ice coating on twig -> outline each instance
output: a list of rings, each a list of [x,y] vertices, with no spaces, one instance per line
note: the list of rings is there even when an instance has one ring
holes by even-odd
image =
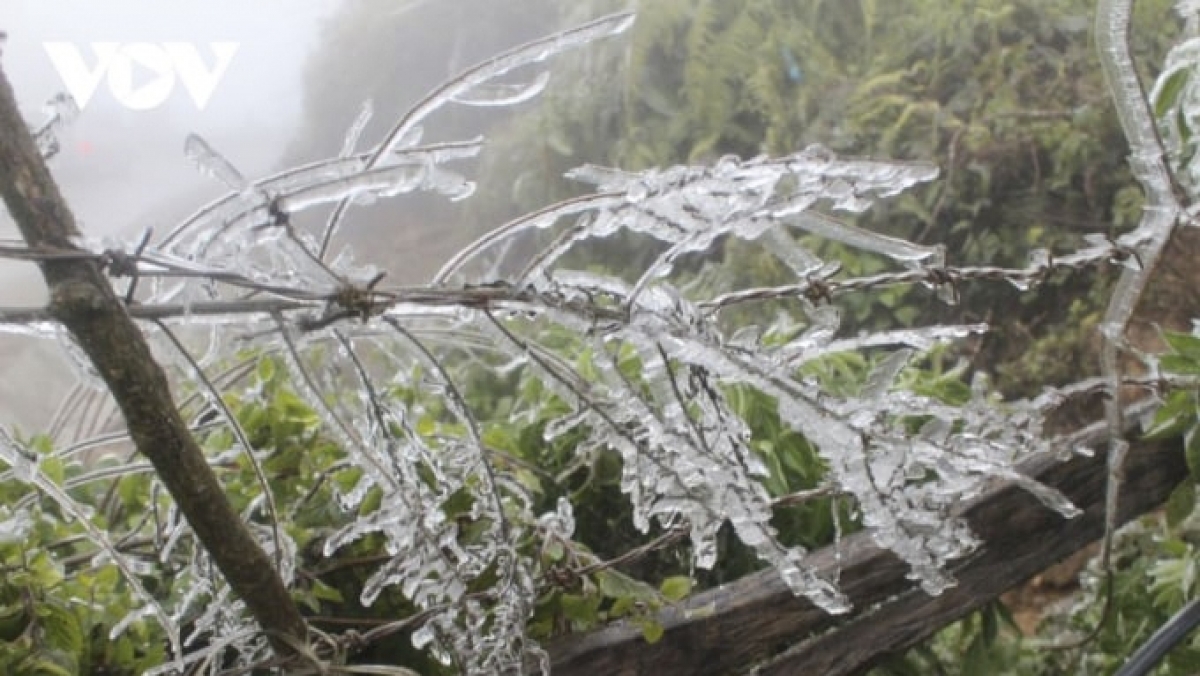
[[[1124,344],[1124,335],[1130,319],[1177,221],[1181,207],[1175,194],[1173,180],[1166,164],[1166,152],[1131,55],[1128,37],[1131,22],[1132,0],[1100,0],[1097,9],[1096,27],[1097,45],[1102,66],[1122,127],[1130,145],[1130,168],[1145,192],[1145,204],[1141,218],[1135,230],[1122,238],[1136,242],[1137,268],[1125,267],[1110,296],[1108,307],[1100,327],[1102,339],[1101,372],[1112,393],[1119,391],[1122,375],[1119,353]],[[1117,496],[1120,490],[1124,457],[1127,446],[1122,434],[1122,405],[1118,396],[1111,396],[1104,402],[1110,437],[1109,472],[1107,489],[1106,534],[1102,557],[1107,568],[1112,535],[1117,523]]]
[[[34,139],[43,158],[50,159],[58,153],[61,146],[59,138],[59,134],[79,116],[80,109],[73,96],[65,92],[60,92],[49,99],[43,107],[47,117],[46,121],[33,132]]]

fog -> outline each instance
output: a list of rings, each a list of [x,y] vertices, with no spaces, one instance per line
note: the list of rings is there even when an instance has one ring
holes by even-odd
[[[365,99],[380,97],[378,115],[366,129],[364,143],[371,143],[405,106],[463,67],[553,29],[555,12],[542,0],[511,0],[494,4],[472,0],[255,0],[175,0],[169,3],[146,0],[2,0],[0,30],[5,33],[0,60],[28,124],[37,128],[47,119],[46,101],[70,90],[83,109],[57,136],[61,148],[49,165],[85,236],[132,244],[151,228],[159,237],[225,189],[196,170],[183,154],[186,135],[196,132],[251,179],[336,152],[342,138],[323,138],[344,119],[347,127]],[[395,283],[425,279],[449,255],[476,235],[459,229],[444,213],[428,218],[411,199],[402,206],[407,223],[379,205],[361,209],[354,231],[371,243],[359,258],[387,266]],[[0,425],[14,425],[24,432],[41,432],[76,377],[56,341],[0,333]],[[46,289],[34,265],[0,259],[0,307],[42,306]],[[335,41],[326,20],[353,5],[357,22],[391,27],[369,39]],[[337,45],[319,85],[305,84],[306,64],[320,46]],[[401,67],[384,68],[375,63],[381,46],[402,48]],[[17,230],[0,203],[0,238],[16,238]],[[324,112],[314,129],[313,105]],[[482,118],[459,116],[471,126]]]
[[[132,243],[150,228],[159,236],[224,190],[222,185],[199,173],[183,154],[184,139],[196,132],[251,179],[335,152],[342,139],[314,139],[311,109],[305,119],[305,64],[321,45],[327,19],[358,1],[359,21],[366,12],[380,12],[380,25],[396,25],[396,20],[429,22],[428,29],[409,23],[395,36],[406,50],[402,69],[382,69],[372,64],[379,43],[351,40],[319,87],[307,93],[310,107],[316,95],[326,114],[349,125],[364,98],[383,96],[380,114],[367,128],[365,142],[370,144],[399,110],[454,71],[550,30],[546,5],[518,0],[492,5],[464,0],[255,0],[175,0],[168,3],[145,0],[2,0],[0,28],[5,34],[0,60],[28,124],[37,128],[47,119],[46,102],[60,93],[75,92],[83,110],[58,136],[61,148],[49,165],[85,236]],[[0,425],[15,425],[24,432],[41,431],[75,379],[57,342],[0,333]],[[375,222],[367,208],[359,230],[373,243],[361,258],[391,262],[392,281],[411,282],[424,276],[474,235],[439,228],[396,230],[396,216],[375,207]],[[0,259],[0,307],[42,306],[46,289],[34,265]],[[15,226],[0,203],[0,238],[18,237]],[[408,201],[406,214],[414,222],[417,207]]]
[[[164,103],[148,110],[131,110],[115,98],[106,79],[101,79],[78,119],[61,134],[62,149],[50,166],[83,229],[92,235],[128,236],[152,225],[167,226],[169,221],[218,193],[218,187],[198,174],[183,157],[183,140],[189,132],[198,132],[228,155],[249,176],[271,169],[295,128],[300,107],[302,64],[318,37],[319,19],[332,11],[338,0],[268,0],[249,3],[226,0],[192,0],[168,3],[127,0],[83,1],[6,0],[2,27],[8,34],[2,62],[29,123],[36,124],[44,119],[43,103],[66,87],[43,45],[49,41],[75,44],[88,68],[97,64],[91,43],[110,42],[121,44],[179,42],[195,44],[206,66],[216,62],[209,43],[232,42],[239,46],[206,105],[200,110],[178,79]],[[0,303],[7,305],[34,301],[42,290],[35,269],[5,263],[0,284]],[[148,68],[134,66],[134,88],[151,85],[156,75]],[[14,235],[13,225],[5,216],[4,235]]]
[[[293,138],[301,110],[303,65],[319,40],[321,21],[335,10],[341,0],[178,0],[168,3],[139,0],[70,1],[64,0],[5,0],[0,13],[0,29],[8,34],[0,62],[13,86],[26,120],[35,127],[45,119],[44,102],[68,88],[45,47],[45,43],[69,43],[78,49],[79,61],[92,71],[98,62],[92,43],[193,44],[206,67],[217,62],[211,43],[236,43],[237,49],[203,109],[197,106],[179,77],[161,105],[139,111],[121,103],[108,78],[101,78],[78,118],[60,135],[61,151],[49,164],[81,227],[89,235],[135,240],[148,226],[161,234],[175,222],[221,192],[220,186],[197,172],[182,155],[185,135],[196,131],[237,165],[243,174],[255,178],[272,169]],[[16,424],[26,432],[40,430],[66,391],[71,376],[55,343],[0,335],[0,424]],[[46,290],[36,269],[31,265],[0,260],[0,307],[40,305]],[[162,77],[143,65],[133,65],[130,90],[146,94],[151,86],[163,86]],[[16,237],[16,229],[0,204],[0,237]]]

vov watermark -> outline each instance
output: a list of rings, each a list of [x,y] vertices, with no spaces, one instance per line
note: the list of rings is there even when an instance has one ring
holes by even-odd
[[[181,83],[199,111],[205,108],[240,47],[238,42],[215,42],[207,44],[212,57],[207,61],[196,44],[185,42],[129,42],[90,42],[92,55],[89,60],[74,42],[44,42],[43,47],[67,89],[81,108],[85,107],[104,79],[113,97],[128,109],[141,111],[153,109],[167,101],[174,91],[176,83]]]

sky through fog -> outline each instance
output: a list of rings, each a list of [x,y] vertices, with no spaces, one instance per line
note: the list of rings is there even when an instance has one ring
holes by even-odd
[[[236,43],[237,49],[203,109],[198,108],[178,76],[159,107],[131,111],[113,92],[107,77],[101,77],[82,114],[60,134],[62,149],[49,165],[80,224],[89,235],[134,239],[150,225],[161,235],[175,222],[222,192],[219,185],[196,171],[183,156],[185,135],[196,131],[237,164],[243,174],[254,178],[272,169],[298,124],[302,96],[301,79],[306,56],[317,43],[322,18],[330,14],[341,0],[176,0],[168,3],[139,0],[4,0],[0,13],[0,29],[7,34],[0,63],[13,86],[27,122],[34,126],[44,121],[43,104],[51,97],[68,89],[44,44],[66,43],[76,50],[81,64],[98,73],[93,43],[148,44],[151,58],[164,43],[193,44],[205,66],[218,63],[209,43]],[[0,424],[17,424],[26,431],[38,430],[58,403],[72,378],[57,345],[48,341],[0,335]],[[45,288],[34,265],[0,260],[0,306],[30,306],[44,301]],[[140,91],[143,102],[170,85],[170,76],[161,76],[153,57],[148,65],[130,65],[125,98]],[[15,225],[0,206],[0,237],[16,237]]]

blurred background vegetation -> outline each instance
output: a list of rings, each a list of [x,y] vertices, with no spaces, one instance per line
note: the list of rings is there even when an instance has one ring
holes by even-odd
[[[359,259],[387,268],[393,281],[426,281],[455,250],[508,219],[582,192],[561,175],[584,162],[629,168],[711,162],[724,155],[784,154],[817,142],[842,155],[929,161],[942,168],[942,178],[858,216],[860,226],[926,244],[943,243],[953,264],[1023,265],[1034,248],[1068,253],[1090,233],[1113,237],[1140,217],[1141,195],[1126,167],[1124,142],[1093,49],[1091,0],[660,0],[640,3],[633,33],[557,60],[546,94],[503,115],[487,109],[457,108],[424,133],[429,142],[487,134],[477,194],[460,204],[416,196],[357,209],[344,237]],[[303,130],[288,151],[288,165],[335,154],[364,101],[373,100],[375,113],[362,138],[371,144],[420,96],[461,69],[527,39],[627,6],[613,0],[452,0],[381,3],[351,0],[326,25],[323,46],[307,66]],[[1192,551],[1200,532],[1179,506],[1173,516],[1149,516],[1122,541],[1116,610],[1100,640],[1072,652],[1041,647],[1097,620],[1096,574],[1077,561],[1055,585],[1035,585],[945,630],[931,642],[878,668],[879,674],[1100,673],[1111,668],[1197,590]],[[1092,340],[1112,270],[1057,273],[1028,295],[1002,281],[961,287],[958,304],[944,304],[926,289],[892,289],[849,297],[841,304],[848,329],[987,320],[995,329],[986,339],[934,355],[906,376],[910,386],[951,400],[965,397],[964,374],[986,371],[1006,395],[1023,396],[1097,372]],[[567,571],[624,554],[664,533],[639,534],[631,527],[616,456],[603,450],[581,456],[565,437],[549,445],[542,431],[566,406],[526,373],[502,373],[447,353],[498,462],[518,471],[542,513],[567,497],[577,513],[576,541],[540,543],[536,551],[547,570]],[[347,518],[331,508],[331,487],[307,495],[302,488],[318,472],[350,486],[354,478],[336,469],[339,454],[275,368],[265,366],[247,377],[258,397],[232,402],[255,443],[272,449],[272,485],[289,511],[289,530],[313,564],[301,572],[306,606],[321,629],[367,628],[412,611],[397,591],[364,609],[357,596],[379,553],[368,539],[324,562],[317,556],[322,536]],[[650,610],[693,591],[743,576],[761,565],[733,537],[724,537],[720,564],[712,571],[692,571],[685,547],[674,543],[617,567],[549,580],[531,629],[537,639],[582,631],[619,617],[643,622],[648,641],[657,637]],[[159,658],[147,624],[126,641],[106,642],[107,628],[133,604],[127,597],[102,616],[48,603],[44,616],[65,627],[45,662],[91,666],[92,673],[131,673]],[[0,585],[0,638],[24,636],[33,620],[28,599],[82,583],[24,552],[40,547],[70,550],[68,526],[43,523],[20,548],[0,540],[0,556],[8,572]],[[767,487],[776,497],[818,485],[823,465],[812,447],[782,423],[771,399],[747,390],[737,402],[771,475]],[[741,286],[789,282],[780,263],[747,243],[722,242],[691,269],[698,284]],[[787,543],[819,548],[854,526],[852,505],[826,499],[778,509],[775,523]],[[1179,35],[1168,0],[1139,1],[1133,43],[1147,78]],[[619,238],[590,244],[591,258],[616,271],[643,268],[649,253],[642,242]],[[869,370],[868,358],[852,355],[825,363],[814,375],[833,387],[856,388]],[[406,664],[432,674],[443,668],[396,640],[377,644],[355,660]],[[1156,320],[1168,326],[1186,321],[1179,285],[1195,281],[1186,272],[1155,300]],[[1190,647],[1161,673],[1193,673],[1200,665],[1200,646]],[[875,272],[881,262],[839,254],[848,275]],[[419,429],[446,434],[435,396]],[[1161,425],[1177,435],[1195,427],[1194,408]],[[230,485],[256,490],[249,467],[231,466]],[[133,519],[146,504],[113,508],[110,519]],[[12,666],[34,653],[0,653],[0,666]]]
[[[431,199],[382,204],[363,215],[354,230],[374,251],[373,261],[406,281],[424,281],[451,252],[493,226],[582,191],[561,175],[584,162],[632,169],[715,160],[723,155],[784,154],[817,142],[842,155],[934,161],[944,178],[876,207],[858,220],[865,227],[922,243],[946,245],[952,264],[1023,265],[1033,248],[1065,253],[1081,244],[1084,234],[1114,235],[1137,220],[1142,201],[1125,165],[1126,148],[1093,53],[1090,0],[916,0],[829,2],[818,0],[677,0],[642,4],[632,34],[559,59],[547,94],[504,115],[470,108],[446,117],[426,138],[488,137],[475,196],[458,206]],[[360,0],[330,21],[323,50],[308,64],[304,131],[292,149],[291,160],[334,153],[364,99],[374,100],[376,114],[364,137],[377,138],[407,105],[453,72],[519,40],[626,7],[615,0],[557,3],[547,0],[516,0],[502,5],[482,0],[423,3],[384,16]],[[851,299],[845,310],[853,328],[935,321],[991,321],[1001,329],[979,347],[974,365],[994,372],[1006,393],[1028,395],[1045,382],[1064,383],[1094,370],[1093,360],[1078,350],[1093,325],[1105,282],[1091,272],[1059,277],[1033,296],[1001,283],[961,288],[961,303],[949,308],[921,291],[894,291]],[[1137,2],[1136,51],[1145,67],[1158,63],[1177,33],[1168,0]],[[726,263],[720,271],[742,283],[778,283],[786,272],[769,256],[732,243],[709,255]],[[592,258],[639,267],[650,254],[640,242],[594,242]],[[876,260],[847,261],[848,272],[873,272]]]

